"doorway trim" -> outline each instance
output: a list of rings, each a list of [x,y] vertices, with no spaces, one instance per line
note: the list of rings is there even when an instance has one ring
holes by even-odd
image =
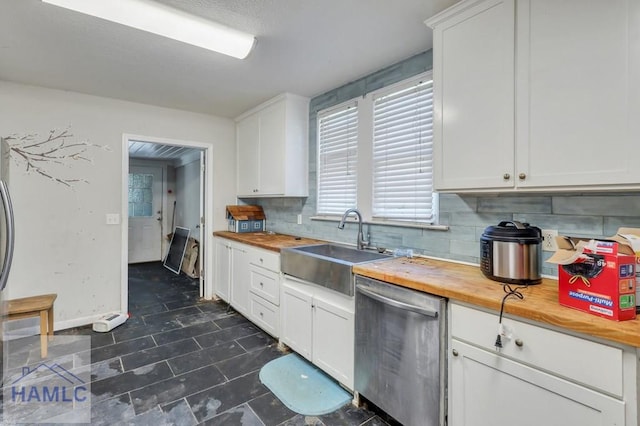
[[[213,144],[200,142],[172,139],[159,137],[130,134],[124,133],[122,139],[122,162],[121,189],[122,200],[121,221],[121,285],[120,308],[122,313],[128,313],[128,181],[129,159],[129,141],[141,141],[160,144],[202,149],[205,156],[205,168],[204,191],[205,195],[204,212],[204,231],[201,245],[205,254],[201,267],[204,274],[203,286],[204,298],[210,300],[213,296],[213,256],[209,255],[213,252],[213,241],[211,229],[213,225],[213,173],[211,169],[213,162]]]

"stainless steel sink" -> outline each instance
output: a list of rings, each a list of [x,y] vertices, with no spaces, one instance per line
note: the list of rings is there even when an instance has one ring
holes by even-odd
[[[335,244],[321,244],[281,249],[281,269],[284,274],[290,275],[353,297],[355,291],[354,276],[352,271],[353,265],[391,258],[387,255],[374,252],[347,247]]]

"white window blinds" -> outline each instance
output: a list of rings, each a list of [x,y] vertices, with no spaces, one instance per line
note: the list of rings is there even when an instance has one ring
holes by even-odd
[[[349,208],[356,206],[357,179],[357,144],[358,126],[357,105],[354,101],[348,105],[328,111],[322,112],[318,115],[318,194],[317,213],[324,215],[339,215]]]
[[[374,127],[373,146],[373,191],[372,214],[374,218],[423,222],[434,222],[434,204],[432,177],[433,81],[428,80],[374,97],[373,116]]]

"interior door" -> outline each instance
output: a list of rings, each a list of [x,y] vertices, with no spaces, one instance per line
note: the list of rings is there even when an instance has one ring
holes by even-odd
[[[129,166],[129,207],[129,220],[128,239],[129,243],[128,262],[134,263],[158,261],[162,260],[161,248],[162,244],[162,199],[163,171],[161,167],[145,166]]]

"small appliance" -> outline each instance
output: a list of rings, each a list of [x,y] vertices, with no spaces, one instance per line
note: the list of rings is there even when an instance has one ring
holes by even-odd
[[[490,226],[486,228],[480,239],[480,267],[483,274],[488,278],[496,281],[513,284],[537,284],[541,282],[541,254],[542,234],[540,228],[517,221],[504,221],[495,226]]]

